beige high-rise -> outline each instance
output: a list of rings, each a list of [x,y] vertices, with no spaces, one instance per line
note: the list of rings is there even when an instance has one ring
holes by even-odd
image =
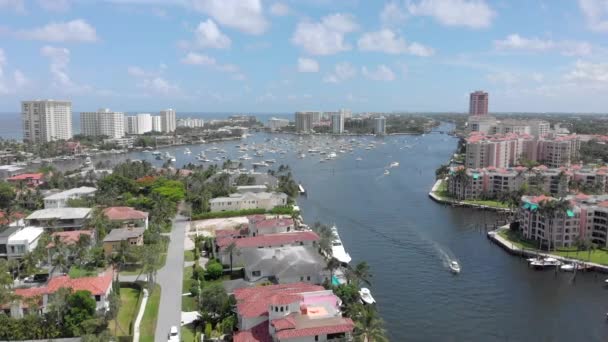
[[[59,140],[68,140],[72,138],[72,106],[70,101],[46,100],[34,100],[32,101],[22,101],[22,106],[21,111],[22,115],[23,135],[23,141],[31,143],[41,143]]]

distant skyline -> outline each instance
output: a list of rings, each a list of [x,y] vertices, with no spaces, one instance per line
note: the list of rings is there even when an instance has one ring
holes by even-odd
[[[469,92],[480,90],[489,91],[489,112],[608,112],[608,0],[495,0],[402,0],[384,1],[340,0],[0,0],[0,112],[20,112],[20,101],[41,98],[72,100],[74,111],[107,107],[117,111],[133,112],[145,108],[175,108],[178,112],[207,112],[290,113],[297,110],[334,110],[344,107],[355,111],[468,112]]]

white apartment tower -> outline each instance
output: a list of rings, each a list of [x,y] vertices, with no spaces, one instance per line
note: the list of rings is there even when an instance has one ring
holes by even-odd
[[[313,112],[296,112],[295,114],[296,130],[297,132],[302,133],[310,133],[312,130],[314,120],[313,117]]]
[[[141,114],[137,114],[137,134],[142,134],[153,131],[152,130],[152,118],[151,114],[147,113],[139,113]]]
[[[374,133],[377,135],[385,135],[386,133],[386,118],[383,116],[378,117],[374,118]]]
[[[31,143],[40,143],[58,140],[68,140],[72,138],[72,107],[70,101],[42,100],[36,100],[32,101],[22,101],[22,111],[23,141]]]
[[[331,114],[331,118],[332,132],[334,134],[343,134],[344,132],[344,114],[341,110],[340,112]]]
[[[152,121],[152,131],[157,132],[162,132],[162,120],[161,116],[153,116],[151,117]]]
[[[174,132],[176,128],[176,113],[174,109],[168,109],[160,111],[161,123],[161,131],[171,133],[169,132]]]
[[[106,108],[104,109],[100,109],[96,112],[84,112],[80,113],[81,134],[87,136],[106,136],[109,138],[123,138],[125,131],[125,124],[124,113],[111,111]]]
[[[125,133],[130,134],[138,134],[137,116],[125,116],[125,121],[124,125],[125,129]]]

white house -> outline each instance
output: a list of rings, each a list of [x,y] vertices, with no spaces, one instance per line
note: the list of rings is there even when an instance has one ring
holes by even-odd
[[[67,204],[70,199],[78,199],[86,197],[93,196],[96,191],[96,188],[90,187],[78,187],[80,188],[75,188],[64,191],[50,195],[44,198],[44,205],[45,209],[56,208],[63,208],[68,206]]]
[[[21,258],[25,253],[33,251],[37,245],[40,237],[43,233],[43,229],[39,227],[24,227],[20,225],[13,224],[0,233],[0,257],[12,259],[17,258]]]
[[[251,209],[261,209],[270,210],[277,206],[281,206],[286,205],[288,196],[284,193],[276,193],[262,192],[256,193],[248,192],[246,193],[238,193],[232,194],[228,197],[219,197],[210,200],[210,206],[211,212],[229,211],[233,211]]]

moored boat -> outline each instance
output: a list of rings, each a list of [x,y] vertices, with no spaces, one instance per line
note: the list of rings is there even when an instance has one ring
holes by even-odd
[[[372,295],[371,296],[371,291],[367,288],[361,288],[359,291],[359,293],[361,300],[363,304],[368,304],[370,305],[375,303],[376,302]]]

